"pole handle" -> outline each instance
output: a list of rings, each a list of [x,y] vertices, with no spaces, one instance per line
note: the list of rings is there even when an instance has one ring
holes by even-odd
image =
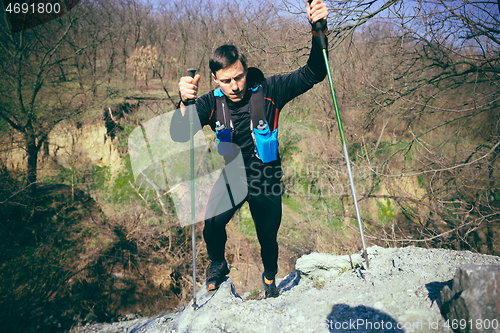
[[[188,70],[187,68],[187,75],[193,78],[194,78],[194,77],[196,73],[197,69],[193,68],[189,68]]]
[[[197,69],[193,68],[188,68],[187,71],[187,76],[194,78],[194,77],[196,73]],[[185,106],[191,105],[195,103],[195,100],[193,99],[189,99],[184,102]]]
[[[327,49],[326,37],[324,34],[324,27],[321,21],[317,21],[311,24],[313,29],[317,34],[322,49]],[[308,0],[309,4],[311,4],[313,0]]]

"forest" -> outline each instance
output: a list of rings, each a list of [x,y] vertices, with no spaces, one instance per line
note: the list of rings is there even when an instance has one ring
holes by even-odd
[[[170,192],[141,186],[134,178],[128,146],[129,135],[148,121],[178,108],[178,82],[190,67],[201,73],[200,94],[216,89],[208,67],[209,54],[220,45],[233,42],[245,51],[249,65],[261,69],[266,76],[293,72],[306,63],[311,46],[311,28],[305,13],[305,1],[283,0],[230,1],[226,0],[175,0],[162,2],[143,0],[82,0],[67,13],[41,25],[15,32],[4,7],[0,21],[0,318],[6,332],[66,332],[88,323],[117,321],[132,313],[147,316],[176,310],[192,299],[191,227],[181,227]],[[329,60],[357,192],[367,246],[437,248],[500,255],[500,1],[451,0],[327,0]],[[279,153],[283,164],[283,216],[278,238],[280,253],[278,279],[293,271],[296,258],[312,252],[339,254],[360,253],[362,246],[329,86],[326,80],[288,104],[280,113]],[[262,290],[260,250],[248,204],[243,205],[227,228],[226,256],[232,268],[230,276],[240,294]],[[202,285],[208,259],[202,236],[203,222],[196,224],[197,287]],[[216,138],[208,127],[202,131],[210,145]]]

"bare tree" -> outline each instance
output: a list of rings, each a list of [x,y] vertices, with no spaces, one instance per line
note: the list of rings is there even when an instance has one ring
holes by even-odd
[[[392,65],[391,80],[382,81],[366,80],[379,96],[373,100],[378,106],[370,112],[372,118],[387,118],[389,111],[399,124],[392,129],[399,132],[399,142],[392,145],[393,149],[381,163],[378,176],[380,180],[398,177],[418,177],[420,185],[426,189],[427,194],[419,203],[420,209],[411,208],[406,198],[399,197],[399,202],[407,218],[417,222],[417,228],[423,237],[418,241],[441,246],[445,245],[460,249],[475,249],[490,253],[498,253],[498,246],[494,242],[500,208],[498,204],[497,181],[500,169],[498,158],[500,142],[498,110],[500,106],[499,71],[500,66],[499,49],[499,23],[498,4],[494,2],[436,1],[418,1],[413,6],[401,1],[390,11],[396,34],[385,45],[391,45]]]
[[[70,61],[83,55],[90,50],[90,76],[91,90],[95,91],[97,82],[96,77],[97,46],[105,39],[104,26],[99,25],[93,16],[105,11],[98,2],[84,2],[77,8],[60,18],[35,28],[17,33],[12,33],[6,21],[2,21],[0,41],[1,54],[0,59],[0,68],[2,80],[0,87],[0,117],[21,136],[27,159],[27,181],[35,193],[37,178],[38,154],[48,135],[55,125],[65,119],[71,118],[85,111],[92,103],[88,98],[86,89],[80,90],[72,83],[75,77],[79,78],[81,88],[85,81],[81,80],[82,68],[80,67],[78,73],[72,73],[68,65]]]
[[[330,13],[329,18],[330,63],[351,157],[355,168],[371,171],[371,177],[357,176],[356,183],[364,190],[360,199],[367,208],[388,200],[393,203],[394,213],[392,226],[398,236],[390,236],[404,243],[407,235],[412,236],[414,241],[431,246],[449,246],[459,249],[474,249],[490,253],[498,253],[499,249],[495,241],[500,211],[498,186],[500,136],[498,131],[499,87],[499,7],[496,1],[483,2],[431,0],[418,2],[388,1],[383,4],[372,1],[347,2],[341,1],[329,2]],[[324,88],[316,91],[320,120],[330,136],[321,144],[324,153],[316,159],[326,170],[322,177],[311,180],[317,183],[323,178],[332,188],[346,180],[338,172],[337,166],[342,164],[333,107],[328,91]],[[288,13],[303,14],[303,4],[287,0],[276,11],[284,10]],[[370,216],[372,226],[381,225],[376,216]],[[374,228],[375,239],[385,238]]]

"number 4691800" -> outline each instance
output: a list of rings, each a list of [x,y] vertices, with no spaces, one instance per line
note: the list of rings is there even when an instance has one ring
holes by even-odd
[[[28,14],[51,14],[53,13],[58,14],[61,10],[61,5],[58,3],[30,3],[32,4],[24,3],[9,3],[6,8],[6,12],[10,14],[21,14],[19,13]]]
[[[492,328],[496,330],[499,326],[499,323],[497,319],[490,320],[488,319],[479,319],[475,320],[471,319],[467,321],[468,320],[462,319],[460,320],[456,319],[451,320],[447,320],[443,327],[447,328],[451,328],[454,330],[459,328],[463,330],[467,328],[472,329],[472,328],[480,330]]]

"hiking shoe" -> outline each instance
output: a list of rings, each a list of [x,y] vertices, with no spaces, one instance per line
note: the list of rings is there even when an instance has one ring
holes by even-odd
[[[219,286],[225,279],[225,277],[230,271],[225,260],[219,262],[215,261],[211,261],[208,271],[206,279],[206,285],[207,291],[217,290]]]
[[[262,275],[262,281],[264,286],[265,292],[265,298],[269,298],[272,297],[274,298],[279,296],[279,291],[277,287],[276,286],[275,281],[274,279],[270,285],[265,282],[264,277],[264,272]]]

